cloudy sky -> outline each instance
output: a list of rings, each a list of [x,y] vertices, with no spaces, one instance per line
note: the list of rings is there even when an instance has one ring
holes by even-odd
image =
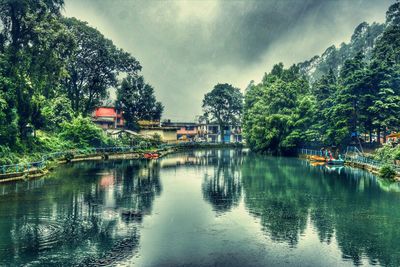
[[[327,47],[333,44],[338,45],[342,42],[348,42],[355,27],[362,22],[384,22],[386,10],[395,0],[249,0],[245,1],[219,0],[138,1],[130,0],[66,0],[65,15],[83,20],[99,30],[116,44],[136,57],[143,67],[142,73],[147,81],[155,87],[157,97],[166,106],[163,118],[175,121],[192,121],[196,115],[201,114],[202,97],[218,83],[230,83],[244,90],[251,80],[259,81],[265,72],[269,71],[274,63],[281,62],[287,65],[306,60],[317,54],[321,54]]]

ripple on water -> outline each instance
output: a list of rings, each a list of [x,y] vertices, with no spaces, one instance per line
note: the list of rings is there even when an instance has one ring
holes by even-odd
[[[14,233],[22,243],[24,248],[34,248],[40,251],[41,250],[51,249],[52,248],[63,240],[64,231],[63,226],[60,222],[54,221],[45,221],[41,220],[39,221],[29,221],[25,223]]]
[[[42,216],[38,217],[29,217],[24,220],[20,226],[15,228],[12,232],[13,238],[21,244],[21,248],[33,251],[39,251],[51,249],[65,242],[78,241],[84,239],[93,227],[93,221],[88,221],[81,217],[68,216],[55,218],[48,216]]]
[[[139,234],[134,234],[133,236],[122,239],[116,242],[115,243],[112,248],[105,253],[99,256],[95,257],[89,257],[83,260],[79,266],[108,266],[123,262],[125,260],[132,257],[136,252],[138,248],[139,244]]]

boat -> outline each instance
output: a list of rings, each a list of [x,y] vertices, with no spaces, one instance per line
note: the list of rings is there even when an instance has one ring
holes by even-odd
[[[155,159],[159,158],[160,155],[157,153],[145,153],[144,156],[144,158],[149,159]]]
[[[311,161],[310,165],[314,167],[321,166],[322,166],[326,164],[325,160],[324,162],[318,161]]]
[[[344,165],[345,161],[341,159],[329,159],[327,162],[328,165]]]
[[[344,165],[345,161],[342,159],[340,155],[338,159],[333,158],[332,154],[329,150],[329,159],[327,160],[327,164],[330,165]]]
[[[326,158],[321,156],[313,155],[309,157],[310,162],[311,161],[322,162],[326,162]]]

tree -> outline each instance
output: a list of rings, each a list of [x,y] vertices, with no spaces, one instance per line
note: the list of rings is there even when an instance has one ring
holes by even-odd
[[[336,143],[349,142],[353,136],[356,136],[363,131],[361,120],[362,114],[368,109],[363,104],[363,100],[368,91],[366,87],[367,69],[363,54],[360,51],[354,58],[346,60],[340,73],[340,85],[336,97],[336,102],[333,108],[332,116],[335,122],[334,126],[337,130]]]
[[[387,26],[381,38],[377,41],[373,52],[372,61],[369,67],[370,82],[374,90],[374,97],[369,109],[370,113],[373,114],[373,125],[377,128],[378,136],[378,143],[380,140],[380,134],[382,129],[384,134],[384,139],[386,139],[386,134],[387,130],[399,130],[400,120],[398,115],[400,111],[400,23],[400,3],[398,2],[389,7],[386,17],[386,22]]]
[[[60,79],[65,75],[64,60],[68,55],[71,47],[70,38],[64,27],[60,22],[60,10],[63,4],[63,0],[23,0],[17,1],[5,0],[0,2],[0,17],[2,24],[1,38],[2,50],[6,63],[3,75],[11,81],[7,87],[8,109],[16,111],[17,117],[8,116],[9,120],[17,121],[20,133],[23,134],[26,124],[31,123],[36,127],[40,127],[41,108],[39,100],[43,97],[48,98],[56,94],[60,84]]]
[[[398,88],[396,88],[394,78],[399,75],[395,73],[393,66],[388,66],[386,62],[383,62],[376,60],[370,64],[370,70],[371,82],[375,90],[375,94],[371,104],[368,109],[372,115],[372,122],[374,127],[376,127],[378,134],[378,142],[380,141],[381,131],[383,130],[384,139],[386,139],[386,130],[397,130],[400,124],[400,119],[398,115],[400,111],[400,96]]]
[[[126,121],[128,128],[134,129],[138,128],[137,122],[140,120],[153,120],[160,121],[162,113],[164,108],[161,102],[157,102],[154,93],[153,87],[145,82],[143,76],[136,76],[128,75],[122,82],[117,91],[117,102],[124,114],[124,118]]]
[[[271,72],[265,75],[262,83],[251,87],[247,90],[245,98],[243,125],[246,139],[249,145],[253,150],[265,152],[265,151],[287,153],[293,152],[296,147],[306,142],[317,139],[317,130],[314,125],[316,114],[316,102],[315,97],[310,94],[308,82],[300,75],[298,67],[293,66],[286,70],[281,63],[274,66]]]
[[[327,75],[323,75],[320,80],[316,81],[313,85],[312,92],[315,97],[316,103],[316,107],[318,110],[318,115],[315,119],[315,126],[323,143],[333,144],[336,136],[336,127],[334,127],[335,122],[332,115],[332,110],[335,105],[336,101],[336,93],[338,89],[337,79],[335,74],[333,70],[330,70]]]
[[[208,93],[204,96],[203,103],[202,107],[203,107],[204,114],[207,118],[211,120],[215,120],[219,125],[221,130],[221,139],[223,142],[223,131],[226,126],[239,124],[241,118],[243,107],[243,96],[239,89],[234,87],[229,84],[217,84],[212,91]]]
[[[108,96],[107,88],[117,86],[117,74],[124,73],[134,75],[141,69],[139,62],[128,53],[116,47],[111,40],[107,39],[97,30],[91,27],[86,23],[74,18],[64,18],[63,22],[74,37],[76,44],[76,48],[68,61],[67,68],[69,75],[63,80],[65,92],[71,101],[72,109],[77,113],[88,114]]]

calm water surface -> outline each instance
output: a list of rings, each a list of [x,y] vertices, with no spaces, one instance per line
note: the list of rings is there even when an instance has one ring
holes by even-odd
[[[400,189],[398,185],[385,185],[367,172],[349,168],[329,169],[324,166],[312,166],[306,161],[295,158],[280,158],[256,155],[241,150],[204,150],[175,154],[156,161],[144,161],[138,160],[77,163],[60,167],[48,177],[36,180],[0,186],[0,266],[252,266],[336,266],[369,265],[400,266]],[[139,210],[143,215],[142,219],[124,217],[121,212],[126,209]]]

